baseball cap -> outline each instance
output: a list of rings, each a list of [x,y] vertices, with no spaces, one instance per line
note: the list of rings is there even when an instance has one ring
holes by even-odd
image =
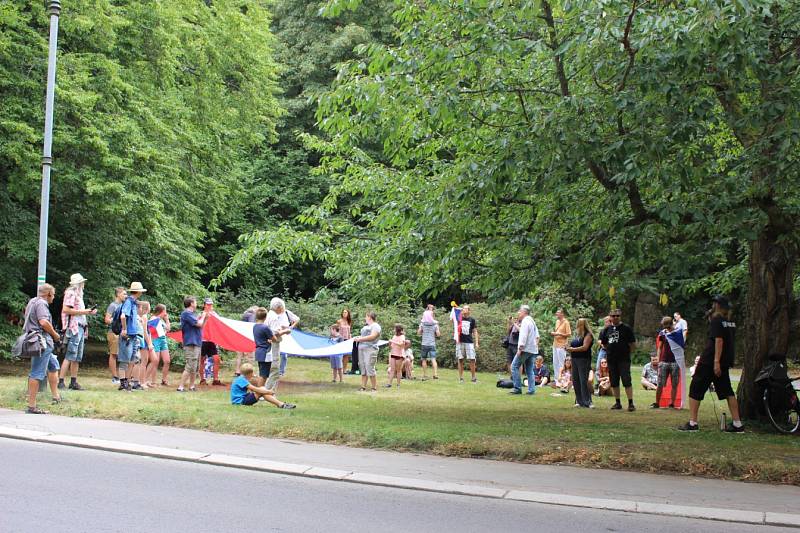
[[[723,308],[726,309],[730,309],[730,304],[728,300],[725,296],[720,295],[716,295],[712,297],[712,301],[718,304]]]

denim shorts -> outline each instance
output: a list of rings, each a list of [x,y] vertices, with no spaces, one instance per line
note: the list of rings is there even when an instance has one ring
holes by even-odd
[[[72,361],[80,363],[82,360],[84,352],[85,331],[83,327],[78,327],[78,333],[74,334],[70,331],[66,332],[65,341],[67,343],[65,357],[66,360]]]
[[[167,336],[154,338],[152,340],[154,351],[157,352],[168,351]]]
[[[139,357],[138,353],[140,342],[138,334],[132,336],[124,337],[120,336],[119,341],[118,362],[123,363],[134,363],[138,361]]]
[[[421,359],[427,359],[432,360],[436,359],[437,354],[435,346],[429,346],[421,345]]]
[[[57,359],[53,353],[53,348],[48,347],[44,351],[41,356],[31,358],[31,370],[28,378],[42,381],[46,377],[47,373],[55,372],[59,370],[60,366]]]
[[[329,357],[330,361],[330,365],[331,369],[342,369],[343,367],[343,356],[341,355],[333,355]]]

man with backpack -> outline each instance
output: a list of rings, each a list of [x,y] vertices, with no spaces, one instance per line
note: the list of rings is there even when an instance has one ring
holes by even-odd
[[[127,391],[132,390],[129,381],[129,365],[138,361],[142,334],[139,329],[138,300],[146,290],[140,282],[132,282],[128,292],[128,297],[117,310],[112,320],[112,332],[119,335],[118,361],[120,385],[118,390]]]
[[[38,289],[38,296],[30,300],[26,307],[23,327],[25,334],[34,333],[40,335],[44,342],[40,356],[31,357],[31,368],[28,381],[28,406],[26,412],[30,414],[46,414],[46,412],[37,407],[36,399],[40,385],[40,381],[47,377],[53,396],[53,403],[60,403],[61,399],[57,386],[59,363],[53,354],[54,342],[60,342],[61,338],[52,325],[52,317],[49,308],[55,297],[55,288],[49,284],[41,284]]]
[[[123,287],[117,287],[115,290],[115,299],[107,308],[104,318],[104,322],[108,326],[107,337],[108,350],[109,352],[108,366],[112,376],[112,384],[119,384],[117,368],[117,358],[119,343],[119,335],[112,331],[112,323],[117,310],[120,308],[127,297],[127,293]]]

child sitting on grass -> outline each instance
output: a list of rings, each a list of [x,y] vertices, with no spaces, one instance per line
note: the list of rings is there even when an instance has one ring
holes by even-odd
[[[560,371],[557,379],[556,386],[560,389],[561,393],[568,394],[572,387],[572,364],[571,357],[566,357],[564,364]]]
[[[283,402],[274,397],[274,391],[261,386],[256,386],[251,383],[254,373],[254,368],[252,364],[248,363],[243,363],[240,369],[241,375],[235,378],[231,386],[231,403],[235,405],[255,405],[261,398],[279,408],[286,409],[294,409],[296,405]]]

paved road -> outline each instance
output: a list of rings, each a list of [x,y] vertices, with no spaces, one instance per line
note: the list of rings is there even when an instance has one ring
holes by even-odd
[[[327,532],[373,531],[382,533],[416,531],[456,532],[521,531],[551,531],[561,528],[578,531],[727,532],[779,532],[780,528],[588,510],[357,485],[231,469],[52,445],[3,439],[0,446],[0,530],[5,533],[47,532],[116,532],[145,531],[149,533],[184,531],[195,533],[236,531]]]

